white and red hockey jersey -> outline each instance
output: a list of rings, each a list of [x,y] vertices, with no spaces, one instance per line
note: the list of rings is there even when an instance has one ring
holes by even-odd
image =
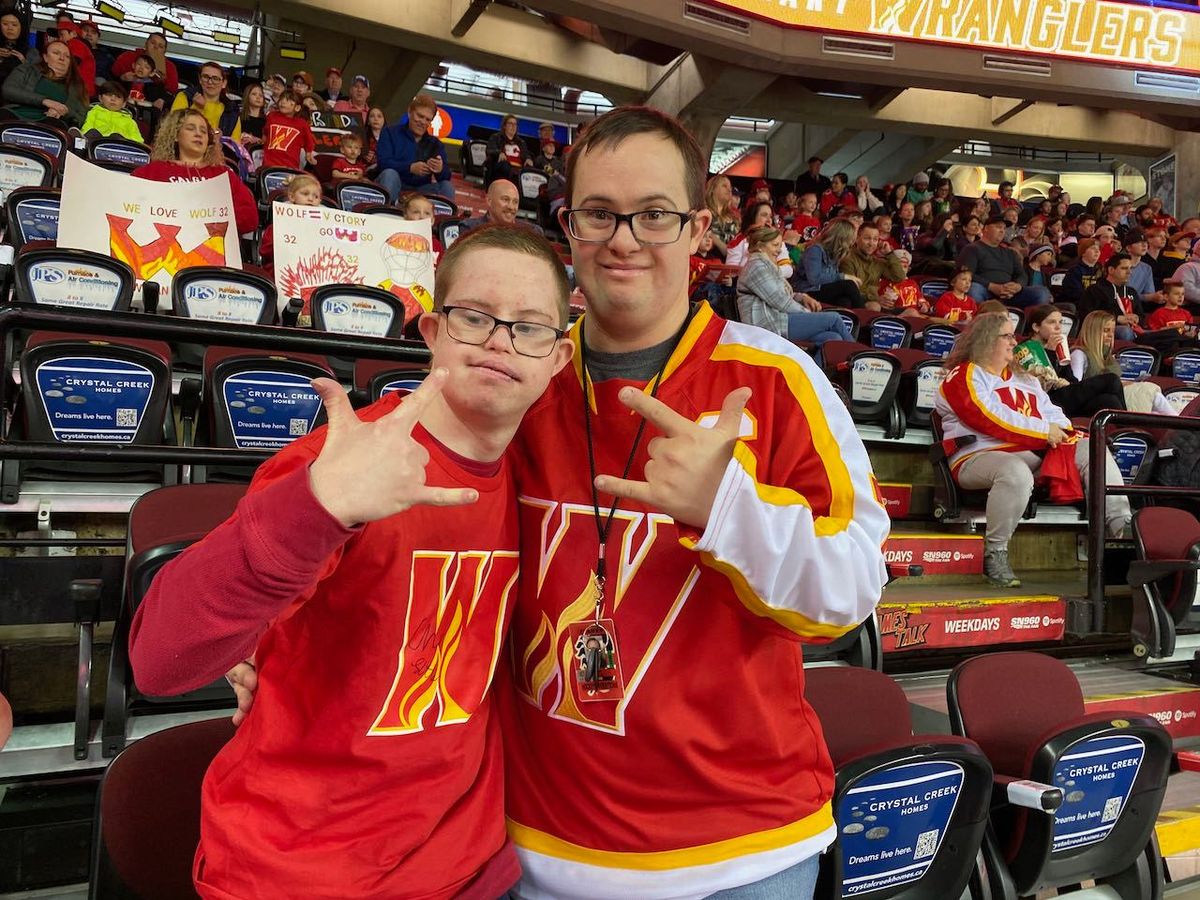
[[[830,805],[834,777],[818,718],[804,699],[801,642],[831,641],[871,615],[886,579],[881,547],[889,528],[864,448],[846,411],[822,373],[796,346],[761,328],[721,320],[705,305],[696,313],[666,368],[657,398],[690,420],[714,425],[726,395],[740,386],[752,387],[738,441],[703,534],[653,509],[622,500],[607,543],[607,615],[613,617],[625,687],[622,699],[588,700],[576,680],[569,626],[593,616],[591,578],[599,549],[587,463],[583,382],[579,356],[553,380],[544,398],[528,413],[513,449],[521,516],[521,592],[509,637],[516,690],[503,701],[508,822],[525,870],[520,895],[529,900],[696,898],[768,877],[823,850],[836,836]],[[588,385],[598,473],[620,475],[640,420],[616,399],[621,388],[638,382],[611,380]],[[629,477],[640,480],[655,427],[648,423]]]
[[[964,363],[951,370],[941,384],[935,408],[942,420],[944,438],[948,443],[960,437],[975,436],[976,440],[957,449],[950,456],[952,472],[973,455],[992,450],[1014,451],[1046,449],[1050,424],[1056,424],[1065,430],[1073,428],[1070,419],[1050,399],[1036,379],[1010,366],[997,375],[974,363]]]

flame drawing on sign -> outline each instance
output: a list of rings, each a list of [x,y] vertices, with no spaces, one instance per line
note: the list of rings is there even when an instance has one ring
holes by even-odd
[[[153,223],[159,237],[142,245],[128,234],[133,219],[106,214],[109,223],[110,249],[113,257],[129,265],[138,279],[150,279],[164,269],[171,277],[181,269],[198,265],[226,265],[225,238],[229,225],[228,221],[204,223],[208,233],[207,238],[189,250],[185,250],[177,239],[182,226]]]
[[[350,263],[340,251],[327,248],[322,248],[308,256],[284,267],[278,276],[283,297],[300,297],[304,304],[301,317],[311,316],[311,295],[315,288],[325,284],[362,284],[363,280],[357,265]]]

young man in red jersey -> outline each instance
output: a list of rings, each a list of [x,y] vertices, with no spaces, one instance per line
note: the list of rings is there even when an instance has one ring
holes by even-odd
[[[588,310],[573,331],[575,357],[524,419],[511,453],[521,502],[522,575],[510,639],[516,693],[502,695],[509,828],[522,862],[521,900],[811,898],[819,854],[836,836],[830,803],[835,779],[819,723],[804,697],[801,643],[831,641],[871,615],[886,578],[881,546],[889,531],[864,446],[820,368],[794,345],[759,327],[720,320],[707,305],[688,306],[689,257],[710,225],[703,194],[706,157],[679,122],[651,108],[617,108],[590,123],[570,153],[563,224]]]
[[[546,241],[523,230],[489,228],[457,241],[438,267],[435,311],[422,316],[419,328],[433,352],[433,374],[405,401],[389,396],[356,415],[336,382],[317,380],[330,424],[263,463],[236,514],[162,570],[135,618],[130,640],[135,681],[148,694],[176,694],[208,683],[254,652],[258,668],[256,706],[208,770],[203,789],[201,836],[194,873],[197,890],[207,900],[399,898],[496,900],[516,881],[520,869],[504,824],[502,747],[489,689],[515,599],[518,564],[517,503],[505,451],[526,411],[572,354],[565,337],[569,288],[564,268]]]

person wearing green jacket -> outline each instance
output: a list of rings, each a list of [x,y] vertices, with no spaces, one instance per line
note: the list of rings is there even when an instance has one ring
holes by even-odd
[[[106,81],[98,88],[98,102],[91,107],[80,130],[86,135],[93,131],[104,136],[116,134],[139,143],[143,142],[143,137],[137,124],[126,108],[127,93],[122,83],[114,81]]]
[[[77,126],[83,122],[87,112],[87,93],[69,49],[65,43],[55,40],[48,42],[40,60],[29,59],[11,72],[0,87],[0,93],[6,106],[20,118],[31,121],[55,119],[68,126]]]

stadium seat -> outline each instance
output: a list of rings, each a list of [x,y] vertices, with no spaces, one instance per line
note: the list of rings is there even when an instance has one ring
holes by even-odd
[[[486,175],[487,142],[483,140],[473,139],[461,143],[461,167],[463,175],[469,179],[477,179],[481,184]]]
[[[433,225],[433,235],[441,242],[443,249],[448,250],[460,235],[463,218],[458,217],[435,218]]]
[[[822,856],[816,899],[835,900],[848,896],[894,900],[960,897],[973,874],[985,831],[993,781],[992,767],[978,746],[971,740],[944,734],[913,736],[907,696],[892,678],[878,671],[851,667],[827,667],[805,670],[806,698],[818,715],[836,774],[833,808],[838,835],[833,848]]]
[[[0,144],[37,151],[51,161],[51,178],[56,177],[65,163],[66,155],[70,151],[68,134],[63,130],[45,122],[10,121],[0,123]]]
[[[1147,714],[1123,710],[1086,714],[1080,684],[1065,662],[1034,652],[1001,652],[978,656],[957,665],[947,683],[948,706],[953,733],[975,740],[988,758],[1005,793],[994,798],[989,839],[983,853],[991,885],[1009,888],[998,896],[1028,896],[1090,880],[1113,887],[1123,900],[1147,900],[1161,896],[1163,876],[1154,830],[1172,759],[1172,740],[1158,720]],[[1062,806],[1040,810],[1010,803],[1022,780],[1062,792]]]
[[[396,207],[384,204],[376,204],[358,208],[356,211],[369,214],[376,214],[389,215],[400,218],[404,217],[403,212]]]
[[[837,313],[846,325],[852,341],[857,342],[860,336],[863,318],[869,321],[876,313],[866,310],[859,310],[855,311],[834,307],[826,307],[823,311],[832,311]],[[736,310],[736,304],[733,305]]]
[[[120,312],[128,311],[131,305],[135,280],[133,271],[128,265],[108,255],[89,251],[32,244],[17,255],[14,265],[15,297],[17,302],[40,305]]]
[[[201,791],[204,775],[216,754],[233,736],[236,730],[227,717],[176,726],[147,736],[131,746],[109,765],[100,786],[94,825],[89,900],[121,900],[161,898],[184,900],[197,897],[192,881],[192,865],[199,840]]]
[[[459,209],[456,203],[443,197],[435,196],[428,197],[432,205],[435,216],[455,217],[459,216]]]
[[[218,266],[195,266],[181,270],[174,276],[171,287],[172,307],[178,317],[203,321],[251,325],[270,325],[277,321],[277,298],[274,284],[266,278],[248,271]]]
[[[548,187],[549,183],[548,177],[544,172],[534,169],[526,168],[521,170],[518,176],[519,183],[518,187],[520,196],[519,205],[521,209],[536,212],[538,208],[539,192]]]
[[[1200,349],[1185,349],[1177,351],[1171,360],[1171,375],[1184,382],[1200,385]]]
[[[89,137],[87,149],[88,159],[95,164],[119,171],[131,171],[150,162],[150,149],[144,144],[126,139],[117,135]]]
[[[1133,598],[1131,633],[1135,655],[1153,658],[1170,657],[1175,653],[1176,635],[1191,613],[1197,587],[1197,573],[1200,568],[1200,523],[1191,512],[1166,506],[1153,506],[1135,511],[1133,518],[1133,532],[1137,558],[1130,565],[1127,576]]]
[[[1107,437],[1107,442],[1126,485],[1134,483],[1145,466],[1151,462],[1156,451],[1157,439],[1146,430],[1126,428],[1110,432]]]
[[[1200,396],[1200,385],[1192,383],[1167,388],[1163,389],[1163,396],[1175,410],[1177,414],[1183,414],[1187,407]]]
[[[1150,347],[1130,344],[1116,349],[1114,353],[1121,368],[1121,377],[1126,380],[1133,381],[1157,374],[1161,363],[1161,356],[1158,350]]]
[[[145,494],[134,503],[129,515],[121,606],[115,623],[111,648],[102,733],[102,756],[111,757],[125,746],[128,717],[144,713],[165,713],[207,708],[233,707],[234,693],[223,677],[206,686],[179,696],[155,698],[138,690],[136,675],[131,669],[128,647],[130,629],[134,615],[148,592],[154,577],[161,568],[232,515],[246,488],[241,484],[185,484],[166,487]]]
[[[887,314],[882,314],[874,317],[867,326],[870,345],[876,349],[885,350],[893,350],[910,347],[913,338],[912,323],[904,317]]]
[[[885,438],[901,438],[905,431],[905,418],[896,401],[902,365],[897,357],[885,351],[875,350],[855,342],[829,341],[822,346],[825,370],[842,383],[850,399],[850,413],[855,422],[877,424],[885,427]]]
[[[1008,306],[1006,309],[1008,316],[1014,327],[1015,333],[1019,338],[1025,335],[1027,327],[1026,311],[1020,307]]]
[[[963,514],[964,507],[982,512],[986,507],[987,491],[965,491],[954,480],[949,461],[955,450],[945,438],[940,416],[932,409],[929,414],[929,424],[934,438],[928,452],[935,479],[933,495],[932,517],[939,522],[959,519]],[[1028,519],[1036,517],[1039,491],[1036,487],[1021,518]],[[974,443],[974,436],[957,439],[956,448]]]
[[[384,189],[371,181],[342,181],[335,184],[333,191],[335,202],[340,209],[347,211],[355,211],[363,205],[386,205],[388,201],[388,195]]]
[[[901,378],[899,394],[899,402],[909,427],[928,428],[936,401],[938,390],[946,373],[942,360],[922,351],[908,348],[890,351],[901,361]]]
[[[391,292],[370,285],[328,284],[315,289],[311,295],[312,325],[314,329],[338,334],[361,335],[379,338],[400,338],[404,329],[405,305]]]
[[[201,407],[196,426],[195,444],[220,448],[278,450],[324,423],[324,408],[310,381],[318,377],[333,377],[325,358],[308,354],[290,353],[283,355],[226,347],[209,347],[204,357]],[[196,467],[192,469],[192,482],[215,481],[248,481],[253,474],[254,466]]]
[[[64,444],[80,444],[110,448],[139,445],[159,445],[176,443],[171,405],[170,349],[164,342],[129,339],[97,339],[89,335],[43,332],[31,333],[20,358],[21,390],[7,439]],[[20,483],[28,481],[109,481],[166,484],[178,481],[177,467],[146,463],[8,460],[0,464],[0,502],[15,503],[19,499]]]
[[[355,362],[353,378],[354,389],[352,396],[358,406],[365,406],[378,400],[387,394],[395,392],[408,393],[416,389],[428,374],[428,368],[420,364],[373,359],[360,359]]]
[[[948,280],[944,278],[932,277],[919,277],[918,279],[920,288],[923,295],[931,304],[936,302],[942,295],[950,290],[950,285]]]
[[[57,237],[60,200],[59,188],[23,187],[11,191],[5,198],[5,220],[7,224],[6,241],[18,252],[30,241],[56,241]]]
[[[257,200],[261,211],[270,206],[270,198],[276,191],[286,188],[288,182],[298,174],[303,174],[300,170],[287,167],[273,166],[259,169],[255,183]]]
[[[922,334],[922,346],[926,352],[936,357],[944,359],[950,352],[958,336],[962,332],[962,327],[954,324],[930,324],[925,327]]]
[[[1060,313],[1062,317],[1062,332],[1068,339],[1072,339],[1077,336],[1078,326],[1082,321],[1083,316],[1079,316],[1075,304],[1067,302],[1061,302],[1055,301],[1054,306]]]

